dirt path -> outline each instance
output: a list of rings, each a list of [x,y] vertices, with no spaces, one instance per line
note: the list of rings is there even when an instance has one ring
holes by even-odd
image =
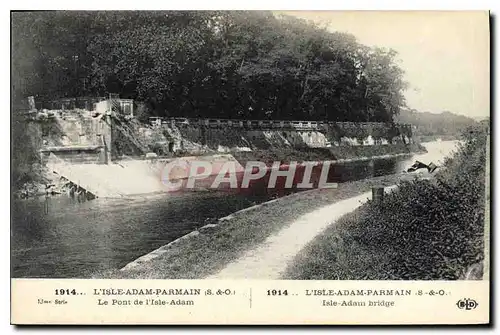
[[[342,216],[354,210],[371,198],[371,192],[367,192],[360,195],[340,201],[313,211],[298,218],[288,226],[267,238],[265,242],[253,249],[245,253],[243,256],[227,266],[221,271],[213,276],[208,279],[279,279],[281,274],[286,268],[288,264],[303,247],[323,231],[328,225],[332,224]]]

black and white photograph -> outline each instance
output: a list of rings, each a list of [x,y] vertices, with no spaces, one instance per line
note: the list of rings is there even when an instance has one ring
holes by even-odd
[[[203,279],[415,281],[480,281],[489,279],[490,165],[490,20],[488,11],[245,11],[241,10],[89,11],[11,11],[11,279]]]

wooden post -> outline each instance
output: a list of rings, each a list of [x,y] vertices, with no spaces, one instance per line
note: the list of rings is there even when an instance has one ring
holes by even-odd
[[[36,108],[34,96],[29,96],[28,98],[29,110],[32,111],[36,110]]]
[[[372,190],[372,200],[376,203],[381,203],[384,197],[384,187],[373,187]]]
[[[113,151],[112,145],[113,119],[111,115],[106,115],[103,117],[101,122],[104,122],[101,136],[103,141],[102,141],[104,148],[105,153],[104,157],[104,164],[111,164]]]

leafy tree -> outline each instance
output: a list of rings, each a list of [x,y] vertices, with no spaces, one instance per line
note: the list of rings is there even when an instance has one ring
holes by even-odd
[[[71,12],[13,12],[13,69],[15,101],[34,94],[43,101],[65,96],[94,95],[102,96],[109,92],[119,93],[123,96],[144,101],[152,114],[163,116],[172,115],[202,117],[299,119],[349,121],[391,121],[405,103],[403,93],[406,87],[402,71],[397,65],[395,52],[391,50],[373,49],[359,44],[352,35],[328,31],[304,20],[286,16],[277,16],[270,12],[240,11],[198,11]]]

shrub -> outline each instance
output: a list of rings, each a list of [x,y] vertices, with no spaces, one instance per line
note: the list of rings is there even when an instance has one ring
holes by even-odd
[[[456,280],[463,276],[470,266],[483,260],[484,234],[486,138],[487,126],[467,132],[462,144],[454,156],[445,163],[446,169],[439,173],[435,179],[402,182],[397,190],[386,195],[383,201],[376,205],[371,201],[356,211],[342,218],[306,247],[287,272],[286,278],[307,279],[330,279],[353,280],[367,279],[378,280]]]

